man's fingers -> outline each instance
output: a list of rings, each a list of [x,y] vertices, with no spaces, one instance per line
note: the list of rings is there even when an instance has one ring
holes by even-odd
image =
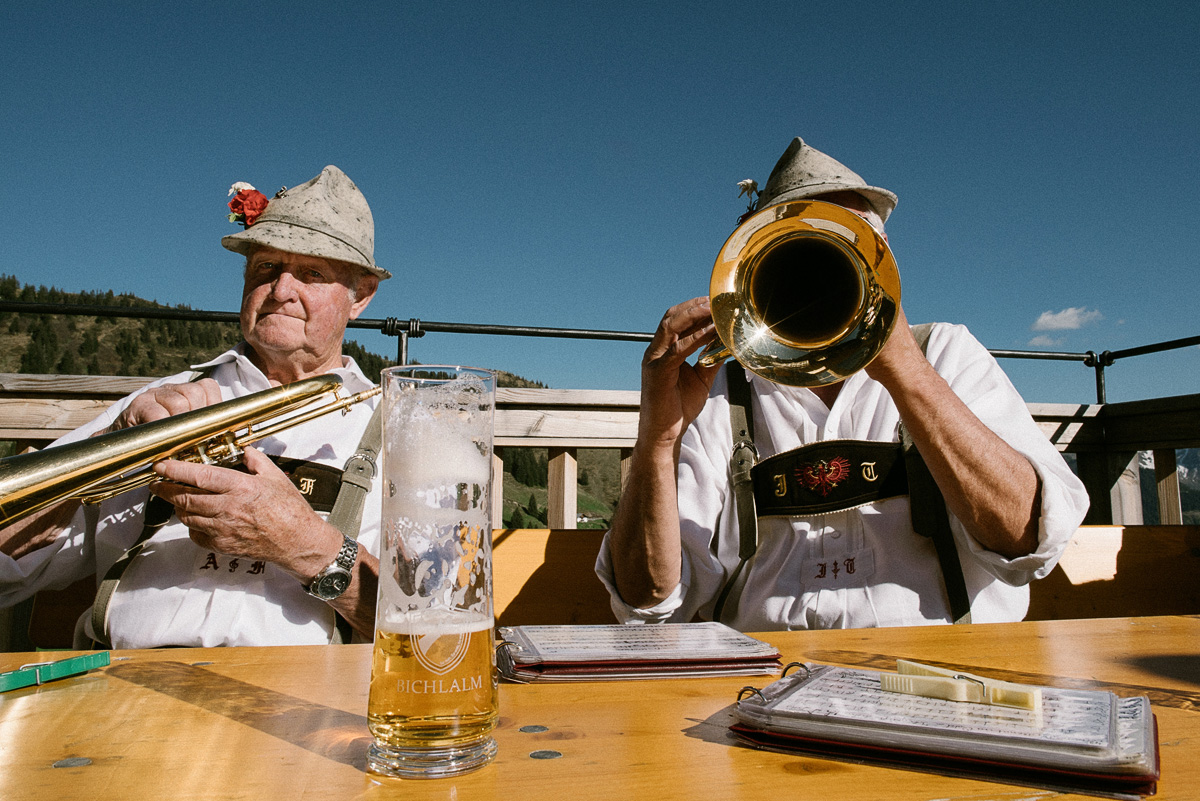
[[[223,493],[233,491],[244,477],[240,472],[226,468],[180,460],[168,459],[157,463],[152,467],[156,473],[169,481],[184,485],[188,488],[195,488],[211,493]]]
[[[281,480],[290,484],[290,480],[276,464],[266,455],[256,448],[246,447],[243,454],[243,462],[251,475]]]
[[[651,362],[663,359],[670,361],[682,361],[700,347],[712,340],[714,331],[707,297],[698,297],[674,306],[666,312],[646,353],[646,361]]]
[[[221,401],[220,387],[213,379],[204,379],[197,382],[165,385],[146,392],[134,399],[114,424],[114,428],[125,428],[150,422],[208,406]]]
[[[674,306],[665,313],[660,325],[660,331],[668,335],[680,336],[700,325],[711,322],[711,311],[707,297],[698,297]]]

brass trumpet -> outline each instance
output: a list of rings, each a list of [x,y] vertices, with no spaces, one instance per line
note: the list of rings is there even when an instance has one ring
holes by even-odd
[[[380,392],[379,386],[344,398],[338,395],[342,382],[337,375],[323,375],[305,379],[171,417],[32,453],[0,459],[0,529],[64,499],[74,498],[93,504],[159,479],[149,466],[166,458],[229,466],[240,462],[244,446],[320,416],[345,409]]]
[[[702,352],[698,363],[711,366],[732,355],[740,364],[772,382],[795,386],[816,386],[838,382],[867,366],[879,353],[893,329],[900,300],[900,282],[895,260],[882,235],[857,214],[828,202],[805,200],[771,206],[751,215],[728,238],[717,257],[710,283],[710,305],[719,340]]]

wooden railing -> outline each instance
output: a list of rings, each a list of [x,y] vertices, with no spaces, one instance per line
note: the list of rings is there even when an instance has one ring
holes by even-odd
[[[1137,453],[1153,451],[1158,495],[1160,524],[1182,523],[1175,449],[1200,447],[1200,394],[1140,401],[1103,404],[1029,404],[1030,411],[1049,440],[1061,451],[1076,455],[1078,473],[1087,485],[1092,502],[1087,524],[1139,524],[1143,522]],[[549,454],[548,526],[554,530],[576,527],[577,449],[584,448],[617,449],[622,455],[622,481],[637,429],[639,395],[638,391],[525,389],[502,388],[497,391],[495,470],[501,476],[505,447],[546,447]],[[145,378],[0,374],[0,440],[16,440],[20,448],[41,447],[89,420],[110,403],[146,384]],[[495,493],[493,512],[494,526],[502,529],[500,493]]]

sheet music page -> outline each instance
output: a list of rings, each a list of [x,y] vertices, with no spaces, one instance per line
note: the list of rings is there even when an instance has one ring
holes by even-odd
[[[543,662],[587,662],[596,661],[766,658],[776,656],[776,649],[768,644],[750,637],[720,623],[687,623],[680,624],[556,626],[519,626],[501,629],[501,637],[520,646],[513,656],[518,663]]]
[[[1041,714],[1029,710],[928,698],[881,690],[878,672],[830,666],[814,671],[815,676],[769,705],[768,714],[867,726],[890,727],[977,739],[988,738],[1035,741],[1042,746],[1105,750],[1113,748],[1115,722],[1114,703],[1117,698],[1109,693],[1043,688]],[[1126,715],[1136,715],[1136,710],[1125,709]]]

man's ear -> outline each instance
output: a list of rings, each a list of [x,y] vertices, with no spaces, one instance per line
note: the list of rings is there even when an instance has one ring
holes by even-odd
[[[349,318],[356,320],[367,307],[377,291],[379,283],[379,279],[376,275],[367,274],[360,279],[356,290],[356,299],[351,308]]]

